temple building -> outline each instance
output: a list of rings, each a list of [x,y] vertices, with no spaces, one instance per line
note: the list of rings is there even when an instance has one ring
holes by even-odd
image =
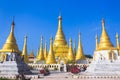
[[[52,46],[53,48],[52,47],[53,51],[52,49],[53,52],[48,51],[50,52],[48,54],[47,49],[47,45],[45,41],[45,43],[44,50],[43,47],[43,42],[42,44],[43,40],[41,36],[40,47],[37,54],[36,58],[36,62],[37,62],[41,63],[42,60],[42,64],[43,63],[53,64],[53,62],[56,63],[60,64],[63,63],[61,64],[73,63],[77,62],[78,63],[86,63],[86,59],[84,54],[81,41],[80,34],[79,35],[78,49],[76,52],[76,45],[74,42],[74,50],[72,47],[72,39],[70,39],[70,44],[68,47],[67,41],[66,41],[64,33],[62,29],[62,18],[61,14],[58,18],[58,28],[54,41]],[[51,62],[47,62],[48,60],[48,58],[53,58],[54,55],[55,60],[56,61],[52,61],[52,63]],[[50,55],[53,57],[48,56]],[[52,60],[54,60],[54,59],[50,59]],[[50,44],[52,44],[51,42]]]

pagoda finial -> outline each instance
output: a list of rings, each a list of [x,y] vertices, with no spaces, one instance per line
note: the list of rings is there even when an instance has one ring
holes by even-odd
[[[37,52],[36,59],[38,58],[39,54],[39,48],[37,48]]]
[[[74,61],[73,51],[72,46],[72,39],[70,38],[69,42],[69,46],[68,57],[69,62],[70,61]]]
[[[22,54],[23,58],[24,56],[24,60],[27,64],[29,62],[27,50],[27,36],[25,34],[24,39],[24,44]]]
[[[62,30],[62,17],[63,16],[59,15],[58,20],[58,29],[61,30]]]
[[[79,39],[79,44],[81,44],[81,33],[80,32],[78,33]]]
[[[79,40],[78,44],[78,48],[76,56],[76,61],[79,60],[85,60],[85,55],[84,54],[82,45],[81,40],[81,35],[79,31],[78,37],[79,35],[79,39],[78,42]]]
[[[95,39],[96,37],[96,51],[98,48],[98,36],[97,33]]]
[[[102,20],[102,29],[105,29],[105,22],[103,17]]]
[[[50,45],[49,54],[48,54],[46,63],[49,64],[56,64],[55,56],[54,53],[53,48],[52,37],[50,37]]]
[[[39,55],[37,57],[37,61],[45,60],[44,57],[43,49],[43,45],[42,40],[43,42],[43,36],[41,36],[40,43]]]
[[[46,61],[47,59],[47,53],[48,55],[47,50],[47,43],[45,41],[44,52],[44,57]]]
[[[11,32],[14,32],[14,28],[15,24],[14,21],[14,17],[13,15],[13,20],[11,26]]]
[[[43,45],[42,47],[43,43],[43,36],[41,34],[40,44],[40,48],[43,48]]]
[[[59,14],[58,20],[62,20],[62,15],[60,11]]]
[[[76,55],[76,41],[74,41],[74,58]]]
[[[119,36],[117,32],[116,35],[116,46],[119,50],[120,47],[119,42]]]
[[[69,39],[70,45],[72,48],[72,38]]]

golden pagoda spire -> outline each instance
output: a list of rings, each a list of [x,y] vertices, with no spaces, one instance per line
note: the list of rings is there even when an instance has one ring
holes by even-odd
[[[43,49],[43,45],[42,40],[43,42],[43,37],[41,35],[41,39],[40,46],[39,53],[37,57],[37,61],[44,60],[45,60],[44,57]]]
[[[61,14],[58,18],[58,28],[55,38],[54,42],[54,46],[62,45],[66,45],[67,43],[65,39],[65,38],[62,28],[62,17]]]
[[[76,42],[74,42],[74,58],[76,55]]]
[[[70,38],[69,42],[69,46],[68,57],[69,62],[70,61],[74,61],[74,58],[72,46],[72,39]]]
[[[11,27],[10,33],[4,45],[3,46],[3,47],[0,51],[1,52],[10,52],[21,53],[21,51],[19,51],[16,41],[15,37],[14,36],[14,28],[15,24],[13,19],[13,21]]]
[[[113,47],[112,43],[111,43],[108,35],[105,28],[105,23],[103,18],[102,20],[102,34],[100,39],[99,48],[100,49],[111,49],[109,48]]]
[[[48,55],[47,50],[47,43],[45,41],[44,53],[44,57],[46,61],[47,58],[47,53]]]
[[[38,58],[39,54],[39,47],[37,50],[36,60]]]
[[[83,50],[81,40],[80,34],[79,32],[79,37],[78,48],[76,56],[76,61],[79,60],[85,60],[85,56]]]
[[[98,48],[98,35],[96,35],[96,51]]]
[[[116,46],[119,50],[120,46],[119,41],[119,36],[117,32],[116,35]]]
[[[30,53],[29,58],[34,58],[35,56],[34,57],[34,52],[33,49]]]
[[[23,58],[24,56],[24,60],[27,64],[29,61],[27,51],[27,36],[25,36],[24,39],[24,44],[22,54]]]
[[[55,56],[54,53],[53,48],[52,37],[50,39],[50,47],[49,54],[48,54],[46,63],[49,64],[56,64]]]

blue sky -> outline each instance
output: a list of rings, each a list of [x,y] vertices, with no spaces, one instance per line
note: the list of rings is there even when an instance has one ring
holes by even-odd
[[[6,38],[7,38],[10,31],[11,23],[14,15],[15,17],[15,36],[20,50],[22,50],[23,45],[24,35],[27,35],[28,37],[28,52],[29,52],[33,49],[36,55],[37,48],[39,47],[40,43],[40,36],[43,35],[44,41],[47,41],[48,47],[49,50],[49,37],[52,36],[54,37],[56,33],[57,29],[58,19],[59,12],[63,13],[62,14],[63,22],[63,30],[67,41],[69,41],[69,38],[72,38],[74,43],[74,41],[78,42],[78,34],[79,30],[81,32],[82,42],[85,55],[86,54],[93,54],[95,46],[95,36],[97,33],[100,38],[101,32],[101,19],[104,18],[107,31],[111,39],[111,41],[116,47],[116,44],[115,35],[117,31],[120,35],[120,1],[118,0],[0,0],[0,48],[2,48],[2,47],[5,42]]]

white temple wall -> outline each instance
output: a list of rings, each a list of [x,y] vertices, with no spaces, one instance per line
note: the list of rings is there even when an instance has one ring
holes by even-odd
[[[94,54],[94,60],[93,58],[94,61],[105,60],[110,60],[109,57],[109,53],[114,53],[115,57],[115,59],[118,59],[118,50],[102,50],[100,51],[95,51]]]

